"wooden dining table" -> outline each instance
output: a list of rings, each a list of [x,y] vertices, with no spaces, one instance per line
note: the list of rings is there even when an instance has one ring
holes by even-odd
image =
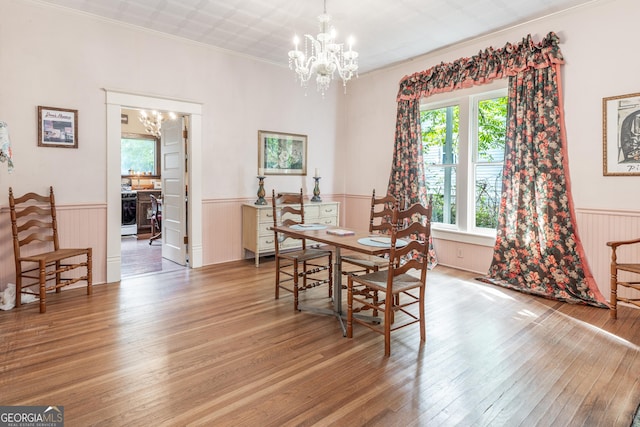
[[[312,308],[310,311],[336,316],[339,321],[344,336],[346,336],[346,328],[343,321],[344,314],[342,307],[342,269],[341,250],[344,249],[368,255],[382,255],[390,251],[390,246],[379,245],[375,246],[361,243],[359,241],[374,238],[379,238],[379,235],[373,235],[368,231],[360,231],[331,226],[327,226],[321,229],[304,229],[303,227],[295,228],[284,226],[271,227],[271,229],[280,233],[286,234],[294,238],[303,239],[316,242],[320,244],[328,245],[334,247],[333,290],[333,308],[330,310],[324,310],[320,308]],[[330,234],[330,230],[342,230],[354,233],[346,235]],[[303,311],[305,307],[301,305],[300,307]]]

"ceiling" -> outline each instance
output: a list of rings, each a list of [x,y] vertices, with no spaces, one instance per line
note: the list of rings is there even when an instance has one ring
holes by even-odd
[[[360,53],[360,74],[410,59],[443,47],[509,27],[596,0],[328,0],[326,6],[338,34],[338,41],[345,42],[351,34],[355,39],[354,49]],[[317,16],[323,11],[323,1],[319,0],[41,0],[41,2],[78,10],[91,14],[214,46],[277,64],[288,65],[288,52],[292,47],[293,35],[318,34]],[[559,31],[550,27],[549,31]]]

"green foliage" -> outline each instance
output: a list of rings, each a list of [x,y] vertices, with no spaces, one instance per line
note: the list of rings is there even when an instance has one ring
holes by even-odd
[[[493,158],[488,152],[497,149],[504,148],[506,133],[506,118],[508,97],[502,97],[485,100],[479,102],[478,121],[478,157],[492,162]]]
[[[156,149],[157,143],[155,139],[139,138],[123,138],[121,141],[121,175],[129,175],[129,170],[133,170],[134,173],[143,172],[149,172],[153,174],[157,173],[155,162],[156,162]]]
[[[421,111],[421,116],[422,140],[426,152],[430,147],[445,146],[446,141],[447,119],[447,109],[451,108],[452,118],[452,152],[457,154],[458,150],[459,116],[459,108],[456,106],[448,107],[430,110],[425,110]]]

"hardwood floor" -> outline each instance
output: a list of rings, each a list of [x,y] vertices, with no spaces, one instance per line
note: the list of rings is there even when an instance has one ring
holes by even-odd
[[[154,273],[170,271],[183,268],[183,267],[162,257],[162,246],[159,240],[150,245],[148,238],[138,240],[134,234],[133,236],[123,236],[121,240],[121,273],[122,277],[128,277],[148,273]]]
[[[303,312],[293,313],[291,296],[273,299],[274,262],[266,259],[257,269],[250,260],[226,265],[137,276],[112,284],[95,286],[93,296],[87,296],[84,289],[70,289],[47,299],[47,314],[39,314],[34,303],[0,314],[1,367],[0,402],[4,405],[63,405],[67,426],[180,426],[184,425],[233,426],[358,425],[379,426],[629,426],[640,399],[640,311],[621,306],[618,320],[610,320],[607,310],[555,302],[480,283],[471,274],[440,266],[429,273],[427,291],[427,341],[421,347],[417,325],[394,332],[391,358],[385,358],[383,337],[365,328],[354,328],[354,339],[342,338],[337,319]],[[306,303],[325,304],[323,288],[306,295]]]

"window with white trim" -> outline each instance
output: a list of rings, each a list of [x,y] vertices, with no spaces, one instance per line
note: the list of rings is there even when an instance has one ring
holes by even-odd
[[[507,88],[481,93],[473,93],[455,98],[421,105],[421,120],[426,191],[433,199],[433,222],[435,228],[479,234],[490,234],[495,232],[501,195],[507,108]]]

